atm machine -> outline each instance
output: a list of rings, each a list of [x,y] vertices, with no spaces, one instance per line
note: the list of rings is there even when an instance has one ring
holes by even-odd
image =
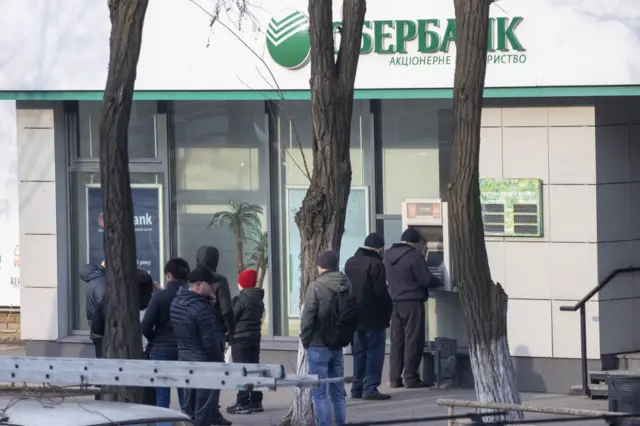
[[[431,273],[442,281],[443,287],[431,290],[427,304],[426,315],[426,341],[434,341],[438,338],[457,339],[457,346],[467,346],[466,330],[463,316],[455,283],[455,269],[452,265],[449,253],[450,248],[447,203],[439,199],[407,199],[402,204],[402,222],[403,230],[412,227],[420,233],[423,239],[418,248],[422,251]]]

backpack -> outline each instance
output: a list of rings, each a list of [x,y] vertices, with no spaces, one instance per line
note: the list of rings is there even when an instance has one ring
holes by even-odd
[[[330,302],[329,308],[324,316],[320,320],[318,333],[324,345],[330,349],[337,349],[346,347],[352,342],[355,331],[359,321],[359,315],[358,306],[356,298],[347,291],[336,294]]]

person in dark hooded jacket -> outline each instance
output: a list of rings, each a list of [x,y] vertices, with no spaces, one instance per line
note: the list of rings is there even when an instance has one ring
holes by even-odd
[[[209,267],[200,264],[189,274],[188,287],[181,287],[171,305],[170,312],[171,323],[177,340],[178,352],[178,360],[183,361],[210,362],[224,362],[224,342],[220,342],[220,335],[215,330],[215,321],[211,311],[210,299],[221,276],[217,275]],[[219,401],[220,391],[208,389],[185,389],[185,399],[181,410],[193,419],[196,426],[225,425],[231,425],[229,421],[223,418],[219,410]]]
[[[211,298],[214,312],[215,326],[214,324],[215,331],[223,336],[232,336],[235,330],[235,321],[229,285],[227,279],[221,274],[217,273],[217,269],[219,260],[219,253],[218,249],[212,246],[202,246],[197,250],[196,257],[196,265],[204,265],[218,276]],[[224,338],[222,341],[224,346]]]
[[[258,364],[260,357],[260,347],[262,323],[265,310],[264,303],[264,289],[256,288],[257,278],[257,271],[250,269],[244,269],[238,276],[238,285],[240,292],[233,300],[233,308],[236,324],[235,332],[231,337],[231,350],[233,362],[238,363]],[[248,414],[264,411],[262,404],[263,395],[261,391],[247,391],[243,390],[238,392],[235,404],[227,408],[228,414]]]
[[[103,300],[106,289],[106,279],[104,265],[87,264],[80,269],[79,275],[82,280],[87,283],[85,290],[86,316],[90,330],[94,318],[95,312],[98,306]],[[90,337],[94,345],[96,358],[102,358],[102,334],[98,335],[91,332]]]
[[[435,288],[441,285],[438,279],[432,276],[424,258],[420,251],[415,246],[422,240],[420,235],[414,228],[409,228],[401,235],[401,243],[393,244],[385,253],[384,262],[390,295],[393,301],[391,324],[390,382],[392,387],[422,388],[426,386],[420,377],[418,370],[424,352],[425,336],[425,303],[428,299],[430,288]]]

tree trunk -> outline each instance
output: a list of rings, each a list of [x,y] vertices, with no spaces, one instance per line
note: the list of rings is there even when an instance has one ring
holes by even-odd
[[[264,252],[261,256],[261,261],[260,265],[258,269],[259,274],[258,285],[259,288],[263,288],[264,278],[265,280],[266,273],[268,266],[266,261],[265,260],[265,256]]]
[[[350,132],[352,116],[354,88],[366,8],[366,0],[343,0],[341,38],[337,58],[334,52],[333,13],[331,0],[308,0],[309,19],[311,71],[310,85],[311,95],[313,169],[310,184],[300,209],[296,214],[295,220],[301,234],[301,277],[300,306],[310,282],[317,277],[316,256],[326,250],[340,251],[352,174],[350,159]],[[283,423],[291,425],[312,425],[316,422],[312,414],[310,389],[295,390],[295,394],[290,410]],[[307,372],[306,353],[300,344],[298,358],[298,373]]]
[[[492,283],[485,244],[479,187],[479,159],[482,100],[486,70],[487,47],[490,0],[454,0],[457,26],[456,44],[457,48],[453,96],[453,109],[454,119],[450,192],[450,215],[452,238],[452,252],[455,280],[457,284],[468,333],[470,357],[478,402],[520,404],[520,399],[507,338],[507,307],[508,297],[501,285]],[[509,418],[523,418],[522,413],[510,413]]]
[[[137,65],[140,49],[143,26],[148,0],[108,0],[112,26],[110,40],[110,58],[100,126],[100,167],[104,223],[104,247],[107,284],[105,295],[105,306],[106,327],[103,342],[103,350],[107,358],[130,359],[142,359],[142,346],[139,313],[139,299],[136,275],[136,260],[132,197],[128,164],[128,130]],[[142,402],[142,388],[118,388],[112,400]]]
[[[240,225],[236,223],[235,226],[236,243],[237,257],[237,269],[238,273],[245,269],[244,265],[243,256],[243,243],[240,232]]]

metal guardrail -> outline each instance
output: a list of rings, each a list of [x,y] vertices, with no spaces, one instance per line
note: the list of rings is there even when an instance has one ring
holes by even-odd
[[[614,270],[589,292],[578,302],[574,305],[570,306],[561,306],[560,311],[580,311],[581,352],[582,376],[582,391],[584,395],[590,397],[591,393],[589,388],[588,377],[587,352],[586,321],[586,303],[590,300],[613,280],[617,276],[620,274],[637,272],[640,271],[640,267],[628,267]]]

